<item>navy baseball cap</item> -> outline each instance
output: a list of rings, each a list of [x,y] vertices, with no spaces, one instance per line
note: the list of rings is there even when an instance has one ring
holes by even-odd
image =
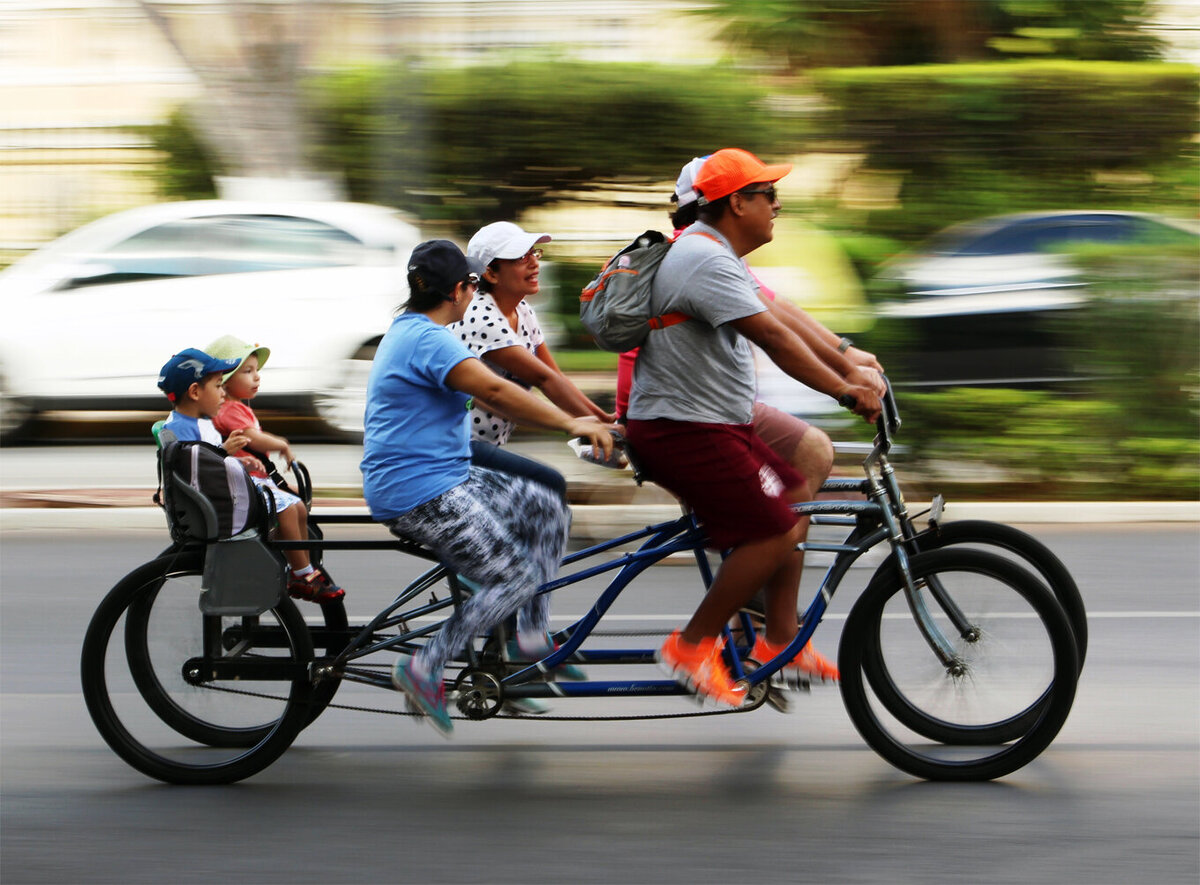
[[[448,240],[438,239],[423,242],[414,248],[407,265],[408,272],[415,276],[417,285],[445,296],[449,295],[456,285],[466,280],[469,273],[481,277],[487,268],[476,259],[467,257],[456,244]]]
[[[208,374],[234,371],[241,362],[237,359],[220,359],[194,348],[188,348],[172,356],[159,372],[158,386],[173,403],[180,395],[187,391],[191,384],[199,382]]]

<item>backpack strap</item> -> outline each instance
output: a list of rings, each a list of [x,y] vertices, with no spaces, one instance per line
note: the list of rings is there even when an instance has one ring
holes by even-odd
[[[692,319],[691,315],[681,312],[672,312],[658,316],[649,318],[648,323],[652,330],[663,329]],[[701,231],[693,231],[689,233],[682,234],[672,242],[676,242],[684,236],[695,235],[703,236],[720,245],[720,240],[708,233]]]
[[[692,318],[690,315],[680,312],[671,312],[671,313],[649,318],[647,321],[651,329],[662,329],[688,320]]]

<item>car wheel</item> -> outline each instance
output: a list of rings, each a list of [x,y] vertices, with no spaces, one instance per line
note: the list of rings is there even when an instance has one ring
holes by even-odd
[[[330,385],[317,391],[313,399],[314,410],[326,427],[338,435],[348,439],[361,439],[364,429],[364,417],[367,381],[377,346],[377,342],[362,346],[350,359],[340,360],[333,368]]]
[[[12,394],[7,376],[2,366],[0,366],[0,443],[8,443],[17,439],[30,423],[35,416],[35,411],[28,402]]]

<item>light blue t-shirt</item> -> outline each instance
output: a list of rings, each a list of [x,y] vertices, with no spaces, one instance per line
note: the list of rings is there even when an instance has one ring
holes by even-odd
[[[198,440],[218,446],[222,445],[223,439],[211,420],[207,418],[197,418],[185,415],[173,410],[169,415],[162,428],[171,431],[178,440]]]
[[[375,520],[392,519],[468,480],[470,459],[467,395],[445,385],[446,375],[464,360],[476,358],[458,337],[420,313],[405,313],[396,318],[377,349],[368,381],[363,456],[360,466],[364,479],[364,498]]]

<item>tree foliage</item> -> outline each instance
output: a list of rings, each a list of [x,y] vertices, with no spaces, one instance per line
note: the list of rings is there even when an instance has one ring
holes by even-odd
[[[813,81],[829,101],[829,113],[819,128],[830,140],[850,143],[867,154],[866,168],[901,179],[896,206],[871,213],[865,224],[871,232],[912,240],[959,220],[1000,212],[1084,206],[1165,210],[1190,215],[1196,206],[1195,142],[1200,81],[1196,67],[1176,64],[1049,61],[909,67],[830,69],[814,72]]]
[[[446,69],[430,68],[408,63],[349,71],[314,82],[312,91],[318,143],[316,166],[342,171],[351,197],[400,207],[423,217],[474,226],[493,220],[516,218],[525,209],[562,198],[563,192],[585,190],[616,181],[654,182],[672,178],[684,160],[732,143],[774,157],[792,147],[779,139],[780,129],[763,105],[766,88],[731,69],[549,61]]]
[[[718,36],[737,50],[763,54],[792,71],[816,67],[926,64],[1028,57],[1129,61],[1158,58],[1162,46],[1146,28],[1153,10],[1152,0],[713,0],[697,12],[722,24]]]
[[[200,129],[194,122],[191,111],[185,106],[174,109],[163,123],[144,127],[140,130],[148,139],[155,150],[164,158],[164,162],[155,165],[152,170],[159,193],[172,199],[209,199],[216,195],[215,176],[222,174],[221,162],[200,134]]]

